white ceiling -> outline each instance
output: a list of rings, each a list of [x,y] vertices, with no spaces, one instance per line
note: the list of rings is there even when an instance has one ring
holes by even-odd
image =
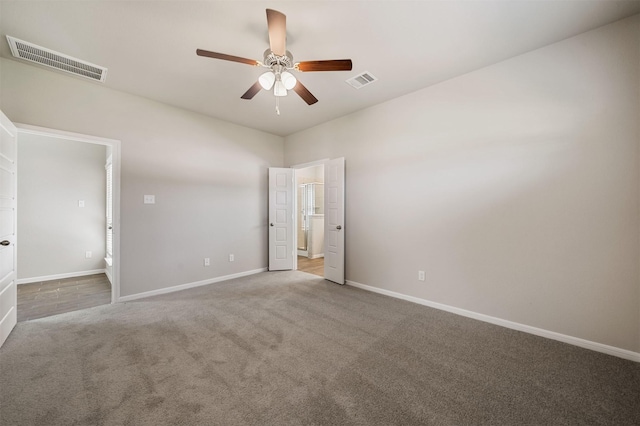
[[[639,1],[395,1],[119,1],[0,1],[0,56],[12,59],[5,34],[109,68],[105,86],[281,136],[288,135],[324,122],[584,32],[640,12]],[[251,101],[239,99],[264,70],[257,67],[195,56],[198,48],[259,60],[268,45],[265,10],[268,6],[287,15],[287,49],[293,53],[295,61],[352,58],[354,66],[351,72],[297,73],[297,77],[320,101],[309,107],[293,92],[280,102],[281,116],[275,114],[275,97],[264,90]],[[367,70],[380,79],[376,82],[357,91],[344,80]]]

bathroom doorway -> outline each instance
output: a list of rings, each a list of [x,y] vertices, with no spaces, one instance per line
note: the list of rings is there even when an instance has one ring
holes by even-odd
[[[299,256],[323,264],[323,278],[341,285],[345,284],[345,157],[326,159],[284,168],[269,168],[269,231],[268,235],[269,247],[269,270],[299,270],[298,263]],[[311,210],[303,210],[299,207],[297,177],[301,184],[316,183],[324,185],[324,191],[315,190],[315,203],[321,192],[323,201],[321,211],[319,206],[311,206]],[[303,213],[309,217],[309,225],[304,242],[307,250],[301,250],[298,257],[298,231],[306,221],[298,220]],[[322,247],[322,252],[313,251],[315,247]],[[314,220],[313,216],[324,221]],[[305,194],[313,193],[305,190]]]
[[[301,271],[324,277],[324,164],[318,164],[307,167],[296,169],[296,209],[295,222],[297,238],[296,244],[297,248],[297,269]]]

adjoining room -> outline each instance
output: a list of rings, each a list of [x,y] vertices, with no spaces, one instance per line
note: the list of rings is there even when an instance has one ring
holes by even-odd
[[[56,137],[24,133],[18,144],[18,157],[20,161],[17,178],[18,182],[18,232],[20,236],[20,249],[17,253],[18,275],[18,322],[110,303],[112,299],[110,272],[112,264],[111,181],[111,160],[110,147]]]

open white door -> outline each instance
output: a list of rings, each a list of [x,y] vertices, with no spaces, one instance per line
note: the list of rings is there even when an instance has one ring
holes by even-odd
[[[325,234],[324,251],[325,255],[324,270],[325,279],[341,284],[345,283],[344,259],[345,255],[344,246],[344,192],[345,162],[344,158],[339,158],[334,160],[330,160],[325,163],[325,222],[324,226]]]
[[[17,129],[5,115],[0,111],[0,346],[2,345],[16,324],[17,320],[16,253],[16,189],[16,177]]]
[[[290,270],[294,269],[294,173],[293,169],[283,168],[269,168],[269,270]]]

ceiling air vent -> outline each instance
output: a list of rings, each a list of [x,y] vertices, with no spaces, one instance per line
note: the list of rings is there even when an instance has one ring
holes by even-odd
[[[377,78],[370,73],[366,71],[358,75],[347,80],[346,81],[348,84],[357,89],[359,89],[374,82],[378,80]]]
[[[107,68],[86,62],[25,41],[17,39],[7,35],[7,39],[13,55],[18,58],[43,65],[72,74],[90,79],[95,81],[104,82],[106,77]]]

